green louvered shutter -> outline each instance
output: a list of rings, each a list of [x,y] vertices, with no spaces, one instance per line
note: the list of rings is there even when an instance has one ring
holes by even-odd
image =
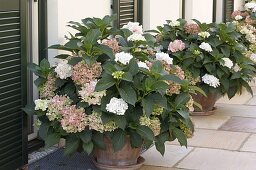
[[[224,0],[224,19],[223,17],[224,21],[230,21],[231,19],[231,15],[234,9],[234,0]]]
[[[118,27],[119,28],[126,24],[130,21],[131,22],[140,22],[141,25],[142,23],[142,0],[114,0],[113,9],[115,14],[117,14],[117,20],[115,24],[117,28]]]
[[[0,0],[0,170],[14,170],[22,166],[27,163],[26,149],[27,135],[25,132],[25,114],[20,110],[26,103],[26,70],[25,66],[26,60],[25,55],[26,51],[25,34],[26,30],[25,19],[26,15],[25,8],[26,0]]]

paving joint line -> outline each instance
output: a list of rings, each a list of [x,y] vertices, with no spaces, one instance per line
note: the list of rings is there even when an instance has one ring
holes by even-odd
[[[175,168],[179,168],[177,167],[179,163],[183,161],[187,156],[188,158],[188,154],[189,155],[196,149],[194,148],[189,152],[181,159],[175,164],[171,167]],[[191,170],[192,170],[192,169],[191,168]]]

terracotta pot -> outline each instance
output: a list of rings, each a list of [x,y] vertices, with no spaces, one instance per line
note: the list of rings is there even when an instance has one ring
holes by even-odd
[[[215,109],[214,106],[216,102],[221,96],[221,95],[217,93],[213,93],[209,92],[206,97],[203,95],[202,94],[192,95],[194,101],[200,104],[201,104],[202,108],[202,110],[198,108],[195,108],[195,111],[190,114],[195,115],[209,115],[213,114]]]
[[[141,151],[141,148],[132,148],[131,146],[130,137],[128,136],[127,135],[124,147],[120,150],[116,152],[114,151],[111,138],[106,137],[105,136],[104,141],[106,145],[106,150],[96,149],[95,152],[95,161],[97,162],[96,166],[99,165],[109,167],[120,167],[122,170],[122,166],[123,167],[127,167],[135,165],[135,166],[138,165],[138,159],[140,155]],[[103,167],[104,168],[97,166],[102,169],[107,169]],[[123,168],[123,169],[127,169],[125,168]],[[117,168],[112,168],[115,169]]]

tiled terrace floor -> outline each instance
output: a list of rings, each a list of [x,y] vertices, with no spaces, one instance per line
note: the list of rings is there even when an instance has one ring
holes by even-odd
[[[180,147],[177,141],[171,142],[166,145],[166,150],[164,158],[156,151],[154,147],[151,148],[142,155],[146,160],[145,164],[140,170],[177,170],[181,169],[190,170],[256,170],[256,106],[240,105],[236,105],[218,104],[214,115],[208,116],[193,116],[192,118],[196,127],[195,135],[188,142],[188,148]]]

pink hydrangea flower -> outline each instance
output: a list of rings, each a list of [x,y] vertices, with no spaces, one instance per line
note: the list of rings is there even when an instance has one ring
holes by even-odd
[[[168,49],[170,51],[174,53],[180,51],[184,50],[185,48],[185,43],[180,40],[175,40],[172,42],[170,42]]]
[[[61,113],[63,117],[61,121],[62,128],[68,133],[75,133],[83,131],[88,125],[88,119],[86,113],[85,115],[85,110],[82,108],[76,108],[76,106],[74,105],[70,106],[67,106],[62,109]]]

